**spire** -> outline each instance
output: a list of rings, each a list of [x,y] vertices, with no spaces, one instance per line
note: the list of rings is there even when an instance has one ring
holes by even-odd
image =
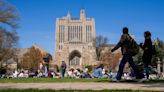
[[[70,12],[68,10],[67,17],[67,18],[71,18]]]
[[[85,19],[85,11],[86,10],[82,9],[80,11],[80,18],[81,20]]]

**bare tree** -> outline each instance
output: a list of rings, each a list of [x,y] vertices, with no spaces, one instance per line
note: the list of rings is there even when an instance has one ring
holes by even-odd
[[[14,31],[17,27],[18,29],[18,23],[17,22],[19,18],[18,15],[18,13],[15,7],[11,5],[3,0],[0,0],[0,25],[1,23],[0,28],[2,28],[6,29],[6,26],[11,27],[9,28],[13,30],[14,28]]]
[[[17,46],[18,38],[19,38],[15,30],[18,28],[18,24],[17,21],[19,18],[18,19],[18,14],[15,7],[14,7],[3,0],[0,0],[0,64],[2,64],[2,61],[6,61],[8,59],[13,57],[14,55],[15,57],[15,50],[13,48]]]
[[[16,52],[13,48],[17,46],[18,39],[19,39],[16,33],[14,32],[4,31],[6,30],[0,30],[0,62],[1,64],[8,59],[13,58],[15,56],[15,52]]]
[[[98,47],[106,45],[108,42],[108,38],[105,36],[100,35],[96,37],[96,47]]]
[[[98,36],[97,36],[95,41],[96,43],[95,42],[96,48],[97,60],[101,60],[100,57],[101,57],[101,53],[105,46],[106,46],[108,42],[108,38],[104,36],[100,35]]]

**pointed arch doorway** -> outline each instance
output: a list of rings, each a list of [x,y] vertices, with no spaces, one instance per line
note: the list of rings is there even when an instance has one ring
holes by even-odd
[[[69,66],[80,66],[81,64],[80,65],[81,61],[81,53],[77,50],[72,51],[69,55]]]

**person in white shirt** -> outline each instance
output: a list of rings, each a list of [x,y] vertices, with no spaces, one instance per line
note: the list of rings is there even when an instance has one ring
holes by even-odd
[[[13,78],[17,78],[18,76],[18,71],[16,69],[13,74]]]

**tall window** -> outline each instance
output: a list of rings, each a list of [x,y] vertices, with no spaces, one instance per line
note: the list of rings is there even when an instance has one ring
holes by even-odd
[[[59,50],[62,50],[62,45],[59,45]]]
[[[64,34],[65,26],[63,25],[59,25],[59,43],[62,43],[64,40]]]
[[[70,39],[70,26],[68,26],[68,42]]]
[[[90,42],[91,40],[91,33],[92,27],[91,29],[92,26],[91,25],[87,25],[86,28],[86,42]]]
[[[80,38],[82,43],[82,34],[83,36],[82,32],[83,28],[82,30],[82,26],[80,26]]]

